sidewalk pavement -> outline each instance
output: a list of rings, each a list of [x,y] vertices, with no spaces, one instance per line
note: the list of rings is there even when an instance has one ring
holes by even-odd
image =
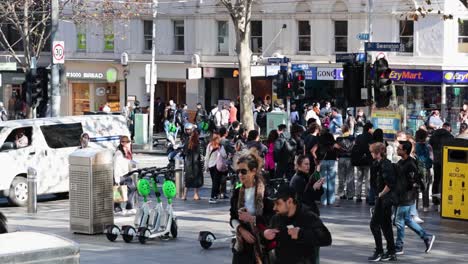
[[[0,202],[0,209],[8,218],[10,231],[20,230],[27,231],[41,231],[56,234],[72,240],[80,244],[81,263],[89,264],[107,263],[166,263],[196,264],[209,263],[231,263],[232,254],[228,243],[214,245],[210,250],[203,250],[197,241],[199,231],[211,231],[217,236],[230,236],[229,217],[229,200],[224,200],[216,204],[209,204],[208,200],[210,192],[211,180],[206,176],[204,186],[201,190],[202,201],[193,201],[191,192],[187,201],[175,200],[174,210],[178,219],[179,235],[177,239],[167,241],[153,240],[144,245],[135,242],[130,244],[124,243],[120,237],[116,242],[109,242],[104,235],[88,235],[72,234],[69,230],[69,205],[68,200],[50,200],[51,196],[38,204],[38,213],[34,215],[26,214],[26,208],[10,207]],[[367,258],[374,251],[374,243],[369,227],[369,207],[363,203],[357,204],[351,201],[339,200],[340,207],[320,207],[322,219],[331,232],[333,241],[332,246],[320,249],[321,263],[325,264],[358,263],[367,263]],[[430,254],[424,254],[425,246],[421,239],[414,234],[410,229],[406,228],[405,249],[405,255],[398,257],[400,263],[465,263],[468,258],[468,222],[442,219],[434,210],[426,213],[420,212],[421,218],[425,220],[423,226],[428,232],[436,235],[436,240]],[[133,223],[133,217],[116,217],[115,222],[120,225]],[[164,164],[163,157],[159,157],[159,163]],[[151,163],[151,159],[147,158],[146,162]],[[137,156],[141,158],[146,156]]]

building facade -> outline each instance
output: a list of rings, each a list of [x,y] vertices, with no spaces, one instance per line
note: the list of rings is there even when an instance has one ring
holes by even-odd
[[[365,40],[359,40],[359,33],[368,33],[369,20],[372,26],[370,37],[372,42],[401,42],[406,47],[399,52],[370,52],[371,58],[385,56],[393,70],[392,75],[395,85],[395,103],[403,108],[403,124],[415,127],[423,121],[423,110],[439,109],[453,124],[463,103],[468,100],[468,10],[458,1],[447,0],[434,2],[430,6],[419,0],[402,0],[398,1],[374,0],[371,13],[368,17],[369,8],[367,0],[343,0],[275,1],[263,0],[254,2],[251,29],[251,47],[253,55],[266,57],[285,56],[291,59],[293,69],[304,69],[306,73],[306,100],[330,100],[337,106],[343,105],[342,63],[335,62],[337,55],[348,53],[363,53]],[[221,99],[236,99],[239,94],[235,30],[226,9],[215,0],[202,1],[166,2],[158,6],[156,49],[157,79],[155,94],[165,102],[171,99],[178,103],[185,103],[193,110],[197,102],[203,102],[207,108]],[[69,99],[63,101],[62,114],[79,114],[85,111],[97,111],[102,103],[110,101],[115,109],[120,108],[125,100],[125,78],[129,98],[139,100],[144,107],[149,104],[149,90],[145,82],[145,65],[151,62],[152,35],[151,4],[141,5],[141,13],[138,19],[117,20],[110,24],[90,22],[79,24],[67,21],[60,22],[59,36],[66,41],[66,59],[65,68],[68,86],[62,95]],[[255,98],[275,97],[272,88],[272,76],[278,71],[278,65],[252,64],[252,91]],[[442,14],[431,13],[417,19],[410,11],[420,7],[441,10]],[[187,68],[201,67],[203,74],[192,79],[187,78]],[[129,64],[125,67],[120,64],[120,57],[123,52],[129,53]],[[109,70],[116,73],[115,82],[111,83],[104,77]],[[443,20],[443,14],[451,14],[453,19]]]

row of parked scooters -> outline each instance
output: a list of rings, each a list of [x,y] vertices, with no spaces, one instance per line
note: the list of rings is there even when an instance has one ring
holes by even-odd
[[[121,234],[124,241],[129,243],[136,239],[142,244],[145,244],[148,240],[158,238],[165,240],[172,238],[176,238],[178,233],[177,221],[173,209],[172,202],[176,195],[176,187],[174,181],[175,170],[172,168],[164,167],[160,168],[154,167],[150,167],[132,171],[127,174],[127,177],[137,173],[137,188],[138,194],[144,199],[137,211],[134,221],[134,226],[126,225],[120,227],[116,225],[110,225],[105,228],[105,234],[108,240],[114,242]],[[161,197],[161,189],[159,185],[162,185],[162,193],[168,202],[164,207]],[[149,199],[154,193],[155,201]]]

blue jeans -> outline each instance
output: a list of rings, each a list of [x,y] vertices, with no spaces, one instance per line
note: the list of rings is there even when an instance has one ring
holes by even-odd
[[[335,164],[337,160],[323,160],[320,164],[320,171],[321,177],[325,177],[326,182],[323,184],[322,188],[324,189],[324,193],[321,197],[321,203],[324,205],[331,204],[329,205],[334,204],[335,200],[335,189],[336,175],[337,173]]]
[[[424,229],[419,225],[413,221],[410,213],[411,209],[411,206],[398,206],[397,209],[395,221],[397,228],[396,249],[402,249],[404,242],[403,242],[405,235],[405,224],[412,230],[422,239],[423,239],[431,235],[426,233]]]
[[[414,203],[414,204],[410,206],[410,215],[413,216],[419,216],[418,213],[416,205],[416,203]]]

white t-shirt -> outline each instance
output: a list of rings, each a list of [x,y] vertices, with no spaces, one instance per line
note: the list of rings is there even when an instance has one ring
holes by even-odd
[[[252,215],[255,215],[256,212],[255,207],[255,187],[250,187],[252,188],[246,188],[244,194],[245,204],[245,208],[246,208],[248,213]]]

